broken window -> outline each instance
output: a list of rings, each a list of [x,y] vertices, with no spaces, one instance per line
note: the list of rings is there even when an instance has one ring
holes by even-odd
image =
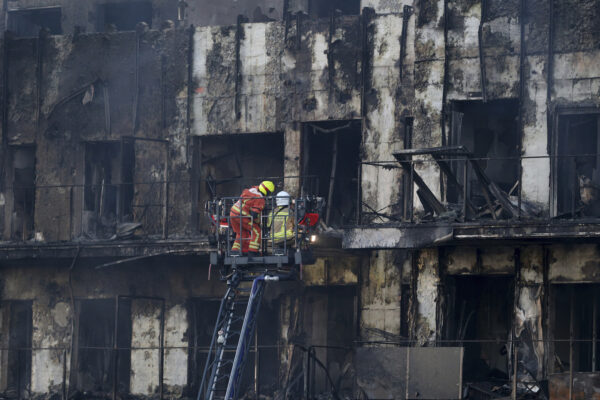
[[[135,31],[137,23],[144,22],[151,26],[153,11],[151,2],[147,1],[130,1],[126,2],[101,4],[97,6],[97,18],[96,29],[98,32],[111,31]]]
[[[600,354],[597,341],[600,330],[598,319],[600,284],[562,284],[551,286],[551,307],[553,311],[551,327],[553,354],[551,359],[550,370],[554,372],[568,372],[571,364],[574,372],[594,372],[600,370]]]
[[[480,101],[453,101],[452,122],[452,127],[449,141],[451,146],[464,146],[473,156],[489,180],[510,196],[517,196],[517,191],[519,176],[519,164],[518,143],[519,139],[517,122],[518,112],[518,100],[497,100],[484,103]],[[470,169],[468,184],[471,203],[476,207],[482,207],[486,205],[482,183]],[[449,202],[456,203],[461,196],[462,192],[461,188],[449,183],[447,197]],[[452,166],[459,183],[463,186],[464,176],[464,162],[454,161]]]
[[[507,382],[510,375],[508,367],[509,359],[507,352],[507,345],[510,333],[513,298],[513,277],[453,276],[449,276],[447,284],[447,309],[445,315],[445,339],[449,341],[449,346],[464,346],[463,376],[466,383],[481,382],[494,382],[501,385]]]
[[[273,134],[252,134],[205,136],[197,139],[195,145],[195,169],[194,174],[197,188],[198,209],[203,210],[205,201],[224,196],[239,196],[243,189],[260,184],[262,180],[269,179],[275,183],[276,191],[283,190],[284,150],[284,138],[281,133]]]
[[[309,0],[309,15],[319,18],[329,17],[334,12],[346,15],[360,15],[360,0],[331,0],[327,1],[323,0]]]
[[[31,239],[34,233],[34,216],[35,194],[35,146],[11,146],[12,172],[13,202],[11,222],[12,224],[12,238],[25,241]]]
[[[89,142],[85,144],[85,167],[84,208],[83,229],[88,235],[101,238],[110,236],[115,233],[117,222],[131,220],[132,216],[134,154],[133,145],[127,141],[121,142]]]
[[[47,29],[51,35],[58,35],[62,34],[61,19],[61,7],[48,7],[46,8],[41,8],[20,10],[8,11],[8,29],[18,37],[37,37],[41,29]]]
[[[556,187],[555,191],[556,205],[556,215],[583,216],[600,216],[600,152],[598,148],[600,144],[600,114],[567,114],[558,116],[558,126],[557,135],[555,139],[556,147],[554,151],[557,156],[554,162],[553,174]]]
[[[32,301],[9,301],[4,308],[8,312],[5,312],[3,325],[7,323],[8,343],[4,342],[3,346],[7,345],[7,349],[4,353],[3,362],[3,375],[1,380],[2,384],[2,393],[5,398],[30,398],[31,366],[32,355],[31,351],[32,341]]]
[[[360,160],[361,128],[360,121],[332,121],[306,124],[304,128],[304,140],[302,158],[303,193],[323,197],[327,203],[323,221],[330,226],[339,226],[351,224],[356,221],[358,178],[358,167]]]
[[[117,393],[127,393],[129,389],[130,366],[131,322],[131,301],[127,299],[119,299],[118,315],[116,316],[115,299],[87,299],[79,301],[78,306],[76,361],[76,366],[74,379],[77,389],[82,392],[86,392],[94,396],[100,396],[113,392],[113,385],[116,385]],[[115,377],[115,361],[117,364]],[[115,330],[115,321],[118,325]]]

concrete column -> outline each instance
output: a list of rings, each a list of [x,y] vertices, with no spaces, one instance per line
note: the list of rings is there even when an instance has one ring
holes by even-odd
[[[180,397],[187,382],[187,375],[185,371],[188,364],[188,337],[187,333],[188,329],[188,316],[186,307],[180,303],[171,307],[167,307],[165,323],[165,342],[164,375],[164,383],[168,393],[176,397]]]
[[[36,349],[32,351],[31,391],[36,394],[45,394],[61,392],[62,388],[63,376],[69,376],[68,372],[70,361],[70,354],[65,354],[63,349],[68,348],[70,343],[70,330],[72,314],[70,305],[65,301],[60,301],[53,305],[49,304],[45,299],[33,302],[32,309],[33,328],[32,337],[32,347]],[[67,372],[63,375],[63,368],[67,368]]]
[[[284,190],[288,192],[291,196],[295,196],[299,195],[301,182],[300,178],[288,178],[291,177],[299,177],[301,174],[301,154],[302,144],[301,124],[297,122],[286,124],[284,136],[285,149],[284,150],[284,176],[286,177],[284,181]]]
[[[516,301],[515,310],[514,331],[516,339],[520,340],[518,357],[520,361],[524,362],[528,370],[535,374],[533,378],[540,379],[544,376],[544,345],[543,318],[542,307],[544,295],[543,266],[544,252],[543,246],[527,246],[520,249],[520,278],[516,285],[515,291]]]
[[[416,308],[414,318],[414,325],[415,339],[420,346],[431,344],[436,340],[438,327],[437,322],[438,301],[440,300],[439,289],[440,278],[439,271],[439,264],[438,249],[433,248],[420,250],[416,255],[417,259],[416,278]]]
[[[369,259],[364,262],[362,270],[360,285],[361,296],[360,313],[360,334],[362,340],[372,340],[377,341],[386,340],[381,331],[396,335],[400,335],[401,309],[400,303],[401,285],[401,274],[403,263],[403,252],[395,251],[374,251]]]
[[[161,309],[159,303],[151,300],[139,300],[137,299],[132,301],[132,336],[130,392],[133,395],[151,395],[157,392],[159,384],[160,336],[160,319]]]

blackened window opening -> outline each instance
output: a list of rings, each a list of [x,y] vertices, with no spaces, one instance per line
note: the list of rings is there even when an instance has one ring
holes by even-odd
[[[8,321],[8,331],[9,335],[8,340],[8,353],[6,369],[6,385],[3,391],[3,395],[8,398],[27,398],[31,397],[30,388],[32,352],[31,354],[32,336],[32,301],[9,301],[7,309],[9,310]]]
[[[274,182],[277,192],[283,190],[284,160],[284,138],[282,133],[274,133],[270,134],[247,134],[208,136],[202,138],[196,155],[199,159],[195,163],[200,170],[195,174],[198,184],[198,206],[201,210],[206,201],[221,197],[239,196],[244,189],[254,186],[258,186],[262,180],[268,179]],[[200,218],[200,229],[206,229],[205,220]]]
[[[517,119],[518,115],[518,100],[497,100],[484,103],[480,101],[457,101],[453,103],[450,139],[448,143],[452,146],[463,146],[476,157],[485,175],[503,191],[516,199],[519,176],[519,140]],[[468,183],[470,187],[470,200],[476,206],[480,207],[486,205],[480,182],[471,170]],[[447,200],[451,203],[457,203],[462,194],[461,188],[448,184]],[[463,185],[464,177],[464,161],[453,161],[452,166],[460,184]]]
[[[258,359],[258,385],[259,391],[258,395],[265,395],[274,399],[276,390],[279,389],[279,375],[272,372],[280,370],[279,350],[280,324],[279,311],[280,305],[279,301],[264,298],[261,305],[259,317],[257,322],[256,333],[258,341],[259,350]],[[249,362],[249,365],[254,365],[254,362]]]
[[[217,318],[221,300],[219,299],[201,299],[197,298],[192,300],[190,305],[191,311],[191,325],[190,345],[188,361],[188,380],[190,383],[189,387],[190,395],[197,394],[201,381]]]
[[[58,35],[62,34],[61,17],[61,7],[51,7],[47,8],[8,11],[8,30],[18,37],[37,37],[41,29],[47,29],[51,35]]]
[[[12,170],[13,204],[13,211],[11,219],[12,227],[12,238],[25,241],[31,239],[34,233],[35,182],[35,146],[16,146],[11,148]]]
[[[151,2],[147,1],[134,1],[132,2],[126,2],[101,4],[97,6],[97,20],[96,27],[97,31],[101,32],[113,30],[122,31],[135,31],[137,23],[144,22],[151,26],[153,11]]]
[[[304,130],[306,138],[302,155],[303,161],[303,176],[302,189],[305,194],[316,195],[324,198],[327,203],[323,212],[323,222],[329,221],[329,225],[338,227],[351,224],[356,221],[358,170],[360,159],[361,131],[360,123],[356,121],[332,121],[306,124]],[[384,211],[395,212],[389,209]]]
[[[560,115],[558,122],[558,131],[556,152],[557,156],[554,173],[556,177],[557,186],[556,190],[557,210],[557,216],[600,216],[600,152],[598,151],[600,130],[600,114],[577,114],[575,115]]]
[[[131,142],[124,141],[122,142],[88,142],[85,146],[84,228],[85,232],[89,235],[100,237],[106,237],[114,234],[117,222],[132,220],[133,185],[134,161],[134,148]]]
[[[329,17],[333,12],[345,15],[356,15],[360,14],[360,0],[309,0],[309,15],[319,18]]]
[[[509,360],[507,342],[510,333],[512,304],[513,304],[513,277],[449,276],[446,287],[447,303],[445,331],[445,338],[450,346],[464,346],[463,374],[465,381],[476,382],[495,382],[501,385],[508,382],[509,374]]]
[[[117,353],[114,349],[115,341],[115,316],[116,308],[114,299],[89,299],[80,301],[78,309],[77,356],[77,367],[74,378],[77,390],[96,396],[101,396],[112,392],[115,382],[119,393],[128,393],[129,387],[131,354],[130,350],[131,338],[131,301],[127,299],[119,299],[118,315],[116,319],[118,324],[117,335]],[[117,361],[117,372],[116,381],[114,381],[114,367]]]
[[[600,284],[561,284],[552,286],[553,322],[551,327],[553,339],[554,352],[550,369],[556,372],[568,372],[571,361],[570,349],[573,345],[572,364],[574,372],[591,372],[600,370],[600,354],[598,343],[594,343],[600,333],[600,327],[598,323],[600,304]]]

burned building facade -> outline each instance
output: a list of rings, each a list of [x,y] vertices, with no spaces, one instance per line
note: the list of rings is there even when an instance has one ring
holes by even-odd
[[[133,2],[97,3],[89,10],[61,4],[60,30],[9,15],[57,3],[9,1],[3,5],[7,23],[2,46],[2,127],[0,190],[0,391],[7,397],[195,397],[224,286],[210,265],[204,201],[236,194],[267,177],[293,195],[316,194],[328,200],[316,249],[317,263],[304,268],[301,282],[269,285],[244,385],[247,394],[311,396],[328,391],[352,398],[480,398],[504,391],[515,398],[547,392],[550,398],[592,398],[598,369],[599,236],[600,2],[593,0],[385,1],[337,2],[267,1],[243,2],[148,2],[150,9]],[[462,372],[432,385],[419,372],[453,370]]]

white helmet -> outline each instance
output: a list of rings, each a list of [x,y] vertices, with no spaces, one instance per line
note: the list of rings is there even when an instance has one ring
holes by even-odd
[[[282,191],[276,194],[276,202],[277,206],[289,206],[290,204],[290,194],[284,191]]]

